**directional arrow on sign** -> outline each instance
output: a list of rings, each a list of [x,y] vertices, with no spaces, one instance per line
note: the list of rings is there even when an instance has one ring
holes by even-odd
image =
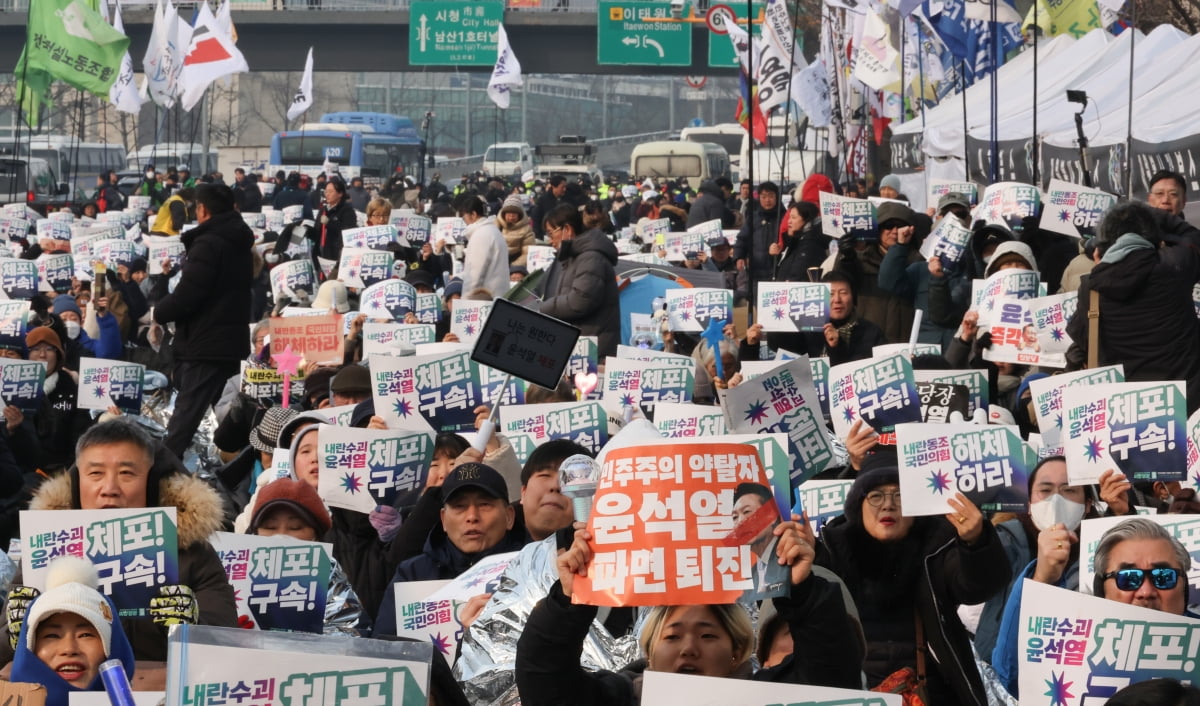
[[[636,36],[630,36],[622,39],[621,38],[621,42],[627,46],[638,46],[640,37]]]
[[[653,46],[657,51],[660,58],[665,58],[665,53],[663,47],[659,42],[647,36],[642,36],[642,46]]]
[[[420,17],[419,23],[418,36],[420,44],[420,51],[425,53],[430,30],[427,24],[427,15],[423,14]]]

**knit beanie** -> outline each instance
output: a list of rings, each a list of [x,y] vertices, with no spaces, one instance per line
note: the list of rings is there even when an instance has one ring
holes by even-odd
[[[69,295],[59,295],[54,298],[52,306],[52,313],[60,316],[65,312],[73,312],[82,319],[83,314],[80,308],[77,304],[74,298]]]
[[[502,215],[507,211],[514,211],[518,213],[520,217],[524,217],[525,213],[523,204],[519,196],[513,194],[505,198],[499,213]]]
[[[261,522],[267,517],[271,510],[277,507],[288,507],[298,514],[315,529],[319,538],[331,529],[331,517],[323,502],[314,488],[305,481],[282,478],[271,482],[258,491],[255,507],[250,523],[250,533],[256,533]]]
[[[65,350],[60,338],[50,326],[37,326],[28,331],[26,338],[26,348],[31,349],[37,345],[45,343],[55,348],[58,354],[58,366],[61,367],[65,361],[66,355]],[[54,372],[48,369],[47,374]]]
[[[27,614],[25,632],[28,650],[36,651],[35,641],[37,628],[42,620],[59,613],[74,613],[88,621],[99,634],[107,656],[111,651],[113,611],[108,601],[98,590],[98,573],[94,565],[86,559],[72,556],[63,556],[51,562],[46,579],[46,590],[34,601]]]

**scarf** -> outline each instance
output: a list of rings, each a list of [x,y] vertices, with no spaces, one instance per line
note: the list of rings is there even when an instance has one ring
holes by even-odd
[[[1127,233],[1120,236],[1114,244],[1107,250],[1100,262],[1112,264],[1120,261],[1133,252],[1140,250],[1154,250],[1155,246],[1139,234]]]

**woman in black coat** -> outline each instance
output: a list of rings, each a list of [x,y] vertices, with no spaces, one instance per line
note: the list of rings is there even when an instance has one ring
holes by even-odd
[[[331,260],[336,264],[340,257],[343,246],[343,231],[357,227],[357,216],[347,196],[345,183],[340,177],[333,177],[326,183],[324,193],[324,203],[318,215],[316,227],[309,231],[309,236],[316,241],[315,255],[319,258]],[[322,271],[318,260],[318,271]]]
[[[815,205],[805,201],[793,201],[786,212],[785,224],[780,235],[781,242],[770,246],[769,251],[772,256],[781,256],[777,262],[775,273],[775,282],[809,282],[808,268],[821,266],[828,253],[829,244],[833,239],[822,232],[819,208]]]

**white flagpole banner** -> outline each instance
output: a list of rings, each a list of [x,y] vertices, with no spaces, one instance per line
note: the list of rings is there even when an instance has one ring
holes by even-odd
[[[310,46],[307,56],[303,75],[297,92],[287,112],[287,117],[289,121],[296,119],[310,108],[313,102],[312,83],[313,59],[313,51]]]
[[[520,64],[510,45],[503,24],[497,26],[498,48],[498,56],[487,89],[488,97],[501,109],[508,109],[511,97],[510,93],[513,86],[523,86],[523,80]]]

